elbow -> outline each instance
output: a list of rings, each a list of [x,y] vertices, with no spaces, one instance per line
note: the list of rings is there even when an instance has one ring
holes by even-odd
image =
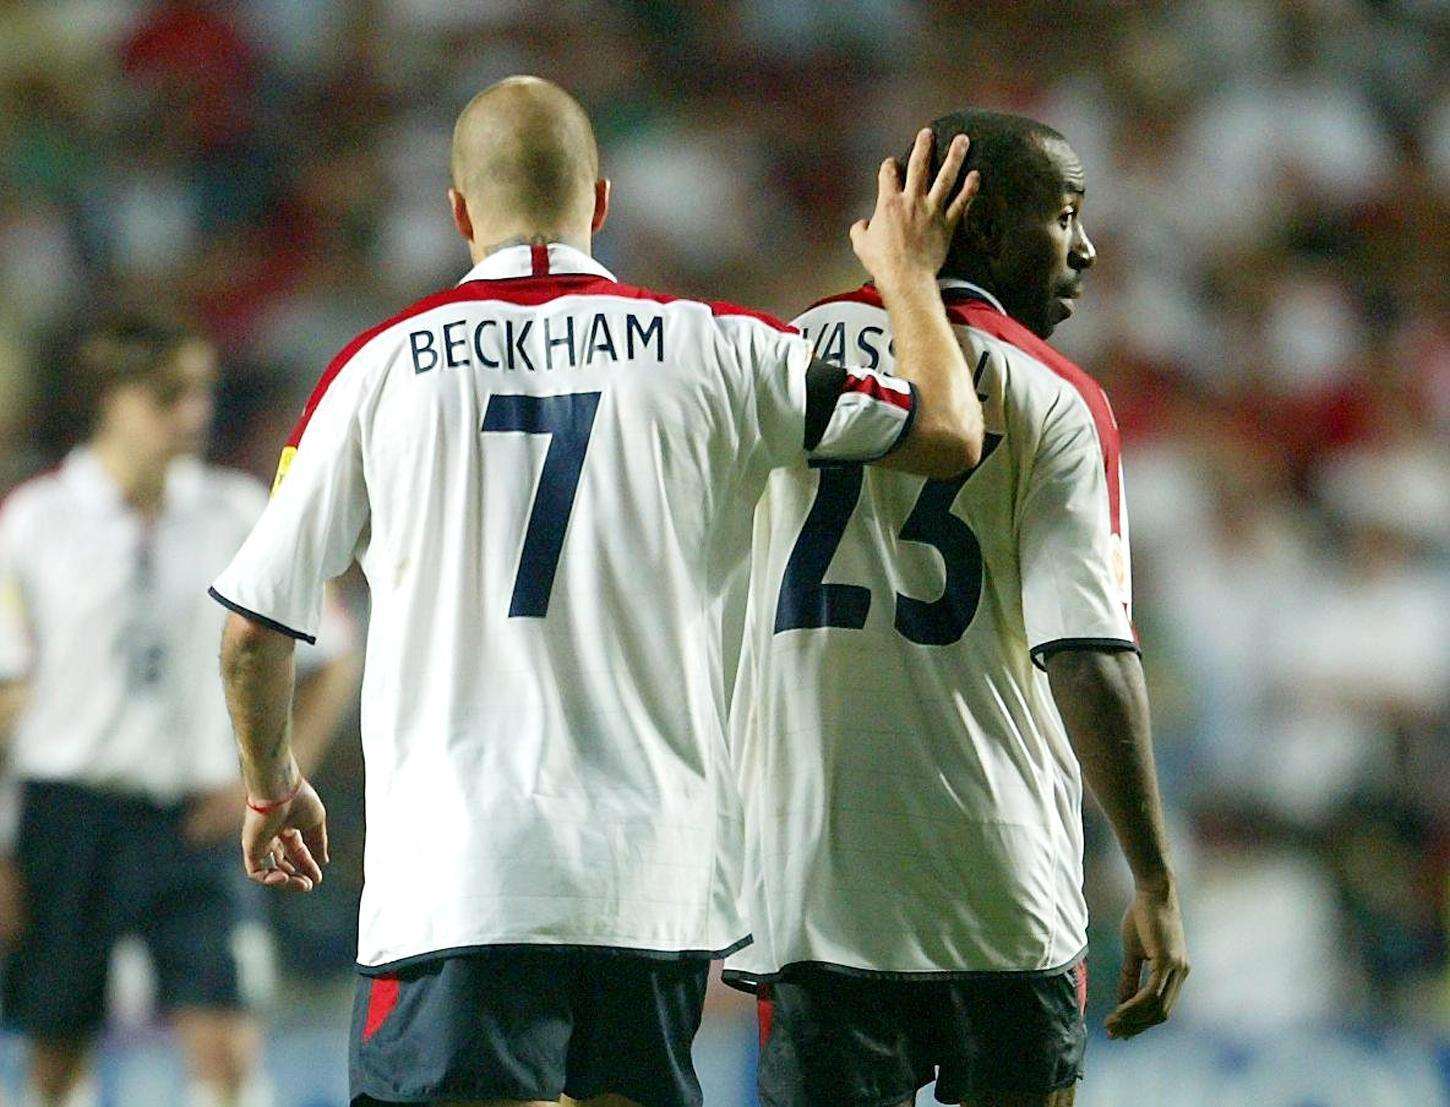
[[[930,456],[921,467],[921,474],[933,480],[948,481],[957,479],[971,470],[973,463],[968,461],[965,454],[957,445],[944,445]]]
[[[977,467],[982,460],[984,451],[984,430],[980,414],[975,418],[959,437],[958,444],[962,465],[960,472],[969,472]]]
[[[924,454],[923,475],[936,480],[954,480],[972,471],[981,462],[983,450],[983,438],[981,422],[979,417],[974,424],[968,423],[942,428],[930,435],[931,449]]]
[[[971,471],[982,461],[985,447],[985,437],[984,414],[974,392],[970,394],[970,402],[958,410],[958,432],[959,448],[962,452],[965,463],[963,471]]]
[[[973,470],[982,460],[985,435],[982,409],[973,391],[966,402],[952,405],[949,417],[942,420],[934,436],[941,443],[935,452],[940,471],[930,474],[935,479],[949,480],[958,478]]]

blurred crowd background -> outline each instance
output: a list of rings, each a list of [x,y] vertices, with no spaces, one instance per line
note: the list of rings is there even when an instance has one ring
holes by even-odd
[[[443,201],[451,121],[475,90],[511,72],[548,75],[578,94],[596,122],[615,204],[596,254],[628,282],[740,301],[789,317],[816,297],[860,282],[845,228],[869,209],[874,166],[932,116],[970,104],[1030,114],[1062,130],[1087,165],[1086,225],[1099,251],[1080,312],[1053,340],[1107,386],[1124,433],[1138,610],[1195,963],[1177,1026],[1155,1047],[1095,1046],[1082,1102],[1110,1102],[1104,1080],[1147,1080],[1148,1059],[1171,1044],[1180,1068],[1164,1088],[1229,1086],[1263,1043],[1337,1034],[1270,1067],[1324,1082],[1325,1057],[1356,1048],[1398,1080],[1420,1065],[1431,1098],[1334,1099],[1337,1075],[1317,1102],[1429,1103],[1446,1096],[1450,1010],[1450,206],[1450,5],[1442,0],[1220,0],[1174,3],[911,3],[904,0],[531,1],[527,0],[0,0],[0,490],[52,462],[76,434],[63,341],[109,301],[171,304],[197,321],[221,348],[225,370],[213,455],[265,478],[308,389],[332,354],[359,330],[463,274],[469,264]],[[266,904],[285,977],[276,1014],[344,1006],[360,855],[360,763],[355,734],[341,734],[319,782],[338,828],[333,877],[316,900]],[[1105,825],[1089,813],[1095,1017],[1110,1004],[1126,875]],[[740,1033],[718,1047],[748,1054],[748,1009],[718,1000]]]

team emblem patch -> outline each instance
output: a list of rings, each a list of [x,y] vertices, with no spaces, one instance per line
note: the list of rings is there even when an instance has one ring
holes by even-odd
[[[271,490],[271,495],[275,496],[291,466],[297,452],[296,447],[288,445],[282,450]]]

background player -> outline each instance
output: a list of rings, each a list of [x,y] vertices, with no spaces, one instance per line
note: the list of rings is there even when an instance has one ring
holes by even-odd
[[[850,467],[774,474],[758,520],[750,612],[735,718],[749,833],[747,885],[756,942],[727,963],[727,980],[765,984],[759,1088],[766,1105],[904,1103],[935,1077],[942,1102],[1069,1104],[1084,1045],[1086,907],[1083,898],[1079,762],[1126,852],[1137,890],[1123,923],[1124,967],[1109,1033],[1127,1038],[1169,1016],[1188,965],[1154,772],[1145,689],[1130,617],[1127,539],[1116,428],[1104,394],[1090,378],[1042,341],[1070,312],[1095,253],[1081,222],[1086,180],[1079,159],[1056,131],[1021,117],[966,111],[932,124],[939,144],[966,133],[985,172],[981,195],[956,235],[940,284],[987,415],[983,460],[971,473],[943,482]],[[890,368],[892,329],[870,284],[811,308],[796,321],[821,357],[868,356],[873,367]]]
[[[960,472],[979,456],[980,412],[933,280],[972,188],[949,197],[967,146],[959,140],[928,190],[929,135],[923,131],[905,188],[886,182],[875,220],[853,230],[853,245],[877,279],[898,334],[898,380],[813,360],[802,338],[769,318],[729,305],[678,300],[619,283],[588,254],[609,207],[591,125],[576,101],[549,82],[516,77],[485,90],[461,114],[454,135],[452,210],[476,264],[459,285],[420,302],[351,343],[324,374],[289,445],[287,471],[261,522],[212,591],[230,609],[222,665],[252,801],[242,837],[248,874],[266,884],[310,890],[327,855],[324,809],[291,755],[286,732],[293,639],[313,633],[322,582],[359,559],[373,595],[362,714],[367,765],[367,843],[351,1065],[354,1102],[548,1102],[621,1096],[650,1107],[700,1102],[689,1048],[700,1019],[708,960],[744,943],[748,929],[739,911],[740,813],[725,742],[719,607],[728,577],[748,548],[751,512],[770,467],[819,460],[876,459],[941,476]]]
[[[212,410],[216,355],[208,344],[183,328],[131,313],[97,326],[78,346],[74,383],[92,399],[93,431],[55,470],[17,488],[0,511],[0,694],[15,717],[8,768],[21,784],[15,862],[4,865],[1,929],[12,947],[4,970],[4,1018],[32,1040],[32,1087],[41,1104],[63,1103],[84,1072],[86,1054],[104,1015],[109,956],[118,938],[131,931],[143,938],[157,973],[159,1002],[182,1040],[198,1104],[235,1103],[259,1052],[257,1027],[243,1005],[230,938],[239,913],[231,840],[240,824],[241,788],[213,652],[223,617],[204,595],[207,580],[233,555],[265,503],[265,490],[250,477],[199,461]],[[295,725],[298,757],[315,765],[355,687],[354,662],[335,651],[324,664],[313,654]],[[345,642],[345,623],[331,634],[333,647]]]

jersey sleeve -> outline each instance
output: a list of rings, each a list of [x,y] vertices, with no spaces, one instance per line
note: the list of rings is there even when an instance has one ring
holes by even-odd
[[[324,611],[325,582],[348,569],[369,516],[361,453],[360,412],[364,365],[354,361],[323,378],[292,441],[284,450],[270,500],[237,554],[209,589],[213,598],[232,610],[297,639],[315,644]]]
[[[875,461],[890,453],[908,433],[917,409],[917,391],[909,382],[869,369],[839,366],[813,357],[809,343],[792,330],[750,320],[736,326],[738,355],[752,379],[754,429],[772,466],[786,466],[808,460],[823,463],[855,463]]]
[[[27,544],[22,533],[23,521],[19,505],[12,500],[0,509],[0,682],[23,679],[30,668],[32,631],[28,615],[23,580],[23,557]]]
[[[1018,520],[1023,612],[1031,658],[1041,668],[1053,653],[1066,648],[1138,649],[1132,625],[1126,518],[1120,496],[1121,480],[1108,481],[1106,464],[1118,465],[1116,449],[1106,451],[1090,412],[1076,396],[1063,396],[1048,417],[1030,470]]]

